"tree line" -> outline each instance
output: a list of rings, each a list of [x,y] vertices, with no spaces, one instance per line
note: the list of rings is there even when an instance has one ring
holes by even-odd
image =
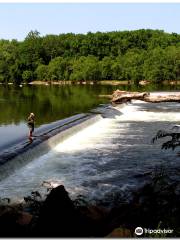
[[[140,29],[142,30],[128,31],[100,32],[83,34],[75,34],[71,33],[56,35],[48,35],[41,37],[39,31],[33,31],[29,32],[24,41],[10,40],[0,40],[0,82],[4,83],[13,82],[15,83],[28,82],[35,80],[50,81],[68,80],[75,81],[124,80],[132,81],[137,83],[141,80],[149,80],[156,83],[166,80],[180,80],[180,34],[174,33],[166,33],[162,30]]]

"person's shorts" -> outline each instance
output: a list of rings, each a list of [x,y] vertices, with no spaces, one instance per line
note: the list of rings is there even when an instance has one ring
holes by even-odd
[[[31,132],[32,131],[33,133],[34,129],[34,125],[32,124],[28,124],[28,126]]]

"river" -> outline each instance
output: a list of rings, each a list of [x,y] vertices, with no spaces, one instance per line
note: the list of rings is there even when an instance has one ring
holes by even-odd
[[[47,154],[29,163],[24,167],[18,170],[12,175],[1,182],[0,187],[1,197],[9,197],[19,199],[30,194],[30,192],[36,190],[45,193],[47,187],[43,186],[43,181],[50,182],[54,187],[62,183],[70,193],[71,198],[81,194],[91,201],[103,200],[111,203],[118,195],[127,200],[131,198],[131,193],[137,190],[152,178],[150,173],[159,168],[163,168],[167,171],[169,179],[179,181],[180,176],[178,170],[180,166],[179,156],[177,156],[178,148],[174,151],[170,150],[161,150],[162,140],[152,144],[151,140],[159,129],[171,129],[174,124],[179,124],[180,118],[180,112],[179,103],[165,103],[155,104],[138,101],[134,101],[122,108],[119,106],[116,107],[117,115],[111,114],[94,124],[84,129],[78,133],[59,144]],[[108,105],[103,105],[100,111],[108,113]],[[163,141],[168,140],[166,137]]]
[[[28,135],[28,129],[26,123],[27,117],[30,112],[34,112],[36,116],[35,123],[37,127],[74,115],[78,113],[86,112],[102,103],[106,103],[110,100],[104,98],[100,98],[97,96],[102,95],[110,94],[118,88],[124,90],[141,91],[174,90],[178,90],[180,86],[162,86],[158,85],[136,86],[129,86],[125,85],[123,86],[99,85],[72,85],[50,86],[36,86],[20,85],[23,87],[10,85],[5,86],[0,84],[0,137],[0,149],[5,149],[7,145],[24,135]]]

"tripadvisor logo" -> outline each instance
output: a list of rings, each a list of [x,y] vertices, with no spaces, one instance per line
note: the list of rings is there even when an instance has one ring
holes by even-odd
[[[139,227],[138,226],[135,230],[135,234],[138,235],[142,235],[143,233],[143,228]]]
[[[171,229],[153,229],[155,230],[151,229],[148,229],[144,228],[144,229],[140,227],[137,227],[135,230],[135,234],[138,235],[142,235],[143,233],[156,234],[168,234],[173,233],[173,230]]]

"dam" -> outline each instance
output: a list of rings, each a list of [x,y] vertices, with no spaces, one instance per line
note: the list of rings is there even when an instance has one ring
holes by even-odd
[[[56,146],[58,142],[62,141],[75,133],[85,127],[101,119],[101,116],[97,114],[77,114],[77,115],[70,117],[66,119],[51,123],[43,126],[37,129],[34,136],[34,139],[31,143],[27,138],[27,136],[23,136],[15,141],[12,142],[4,147],[4,150],[1,146],[0,165],[0,179],[4,178],[11,174],[15,170],[24,165],[28,163],[27,162],[39,157],[44,154],[51,150],[55,146]]]
[[[151,140],[159,129],[171,129],[173,125],[178,124],[180,117],[179,103],[162,103],[158,104],[146,103],[139,101],[132,101],[132,103],[117,106],[103,105],[87,114],[83,114],[61,122],[61,128],[64,131],[59,131],[59,123],[53,123],[53,131],[49,132],[44,128],[40,134],[44,137],[34,141],[33,151],[29,149],[23,153],[14,157],[15,161],[10,161],[1,171],[1,176],[3,176],[3,172],[8,172],[8,168],[13,169],[9,175],[2,177],[0,184],[1,197],[7,197],[18,200],[28,195],[33,191],[39,191],[42,195],[46,193],[46,187],[44,183],[48,183],[54,187],[62,183],[73,198],[81,194],[92,201],[102,200],[112,202],[114,197],[118,195],[122,198],[129,199],[132,192],[143,186],[151,177],[151,172],[158,168],[162,167],[166,169],[169,175],[169,179],[175,179],[179,182],[179,175],[176,169],[180,166],[180,162],[177,155],[178,149],[174,151],[161,149],[162,140],[152,145]],[[71,123],[73,127],[66,127]],[[43,135],[46,131],[47,135]]]

